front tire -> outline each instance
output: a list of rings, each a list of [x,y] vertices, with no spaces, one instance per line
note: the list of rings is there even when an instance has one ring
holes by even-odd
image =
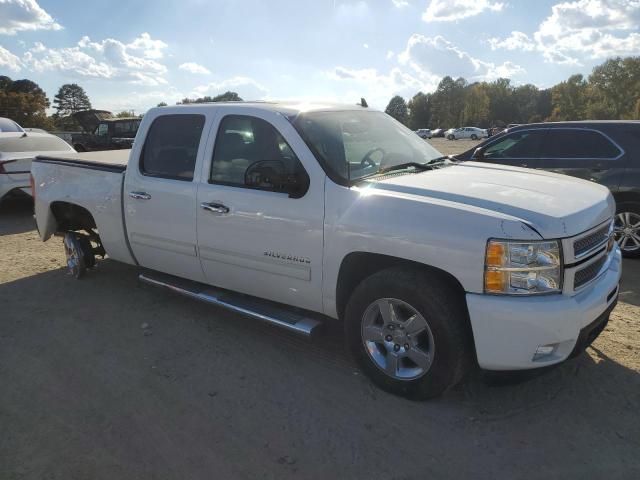
[[[634,202],[622,202],[617,205],[614,232],[615,238],[619,245],[624,257],[629,258],[640,258],[640,203]]]
[[[345,313],[345,327],[348,346],[358,364],[371,380],[381,388],[391,393],[413,399],[420,400],[437,397],[458,383],[471,365],[472,343],[464,299],[451,282],[436,275],[416,269],[400,268],[390,268],[374,274],[363,281],[354,291],[347,305]]]
[[[453,140],[455,139],[454,135],[451,135],[451,134],[447,136],[448,141],[449,140]]]
[[[473,134],[472,133],[471,138],[472,140],[476,140],[478,139],[477,135]]]

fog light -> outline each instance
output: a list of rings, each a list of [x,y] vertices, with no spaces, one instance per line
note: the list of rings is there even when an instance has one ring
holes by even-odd
[[[540,346],[537,348],[532,360],[533,361],[535,361],[543,359],[553,354],[555,351],[557,345],[555,344],[551,344],[553,345],[548,345]]]

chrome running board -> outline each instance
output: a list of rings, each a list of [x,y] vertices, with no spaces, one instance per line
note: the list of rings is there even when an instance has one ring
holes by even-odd
[[[178,294],[221,307],[248,317],[269,323],[305,336],[310,337],[316,328],[320,326],[322,322],[293,310],[289,310],[273,302],[239,294],[160,273],[154,273],[153,277],[147,274],[139,274],[139,280],[144,283],[167,289]]]

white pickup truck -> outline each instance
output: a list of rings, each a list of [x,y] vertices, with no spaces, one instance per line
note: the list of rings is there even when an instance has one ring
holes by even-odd
[[[326,319],[344,321],[347,343],[362,369],[383,389],[412,398],[433,398],[457,383],[475,365],[488,370],[532,369],[558,363],[583,350],[602,331],[616,302],[621,271],[621,254],[611,234],[615,203],[607,188],[581,180],[541,171],[470,162],[454,163],[386,114],[362,106],[262,103],[207,104],[156,108],[146,113],[131,150],[37,157],[32,167],[37,225],[43,240],[63,234],[69,270],[76,277],[95,264],[97,255],[145,268],[140,280],[308,335]]]

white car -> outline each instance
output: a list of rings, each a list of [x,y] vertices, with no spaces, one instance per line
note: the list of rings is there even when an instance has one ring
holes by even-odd
[[[29,177],[32,159],[39,154],[56,153],[67,153],[76,152],[70,145],[54,135],[39,133],[32,133],[21,131],[0,132],[0,201],[9,194],[16,192],[20,192],[31,195],[31,189]]]
[[[469,139],[476,140],[482,138],[488,138],[488,134],[487,130],[474,127],[461,127],[463,128],[450,129],[445,132],[445,137],[450,140],[461,139]]]
[[[532,369],[556,364],[581,351],[603,330],[616,303],[622,265],[620,251],[612,237],[615,203],[609,189],[588,181],[548,172],[476,162],[452,162],[389,115],[360,106],[235,102],[153,108],[144,116],[130,154],[125,150],[38,157],[33,164],[37,229],[45,241],[55,234],[63,235],[69,273],[78,278],[96,263],[96,255],[145,268],[141,281],[309,336],[321,322],[343,321],[349,348],[364,372],[383,389],[415,399],[437,396],[457,383],[476,364],[488,370]]]
[[[431,130],[429,129],[419,129],[415,131],[415,132],[418,136],[424,139],[430,139],[432,136]]]

